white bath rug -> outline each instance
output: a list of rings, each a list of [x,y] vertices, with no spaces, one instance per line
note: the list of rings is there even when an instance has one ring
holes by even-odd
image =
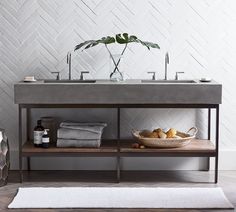
[[[50,187],[46,188],[38,187],[33,187],[29,188],[19,188],[18,193],[8,207],[9,208],[189,208],[196,209],[194,208],[228,209],[233,208],[233,205],[228,201],[221,188],[168,188],[130,187],[64,187],[56,188]]]

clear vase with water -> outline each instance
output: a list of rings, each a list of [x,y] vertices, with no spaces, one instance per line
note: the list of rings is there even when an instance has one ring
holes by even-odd
[[[110,55],[110,80],[113,81],[117,81],[115,82],[122,81],[124,80],[122,69],[123,55],[119,54],[114,54]]]

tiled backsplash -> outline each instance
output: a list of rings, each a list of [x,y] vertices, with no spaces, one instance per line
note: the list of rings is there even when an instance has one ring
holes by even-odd
[[[236,47],[236,33],[235,29],[236,19],[236,0],[225,1],[207,0],[180,0],[176,1],[166,0],[144,0],[140,1],[134,0],[102,0],[98,1],[90,0],[85,1],[77,0],[1,0],[0,7],[0,126],[6,129],[9,137],[12,151],[17,149],[17,107],[13,102],[13,83],[20,80],[26,75],[34,75],[39,78],[53,78],[52,71],[61,71],[63,79],[68,77],[68,68],[66,62],[67,51],[72,50],[75,45],[87,39],[99,38],[105,35],[111,35],[121,32],[135,34],[144,40],[156,42],[160,45],[161,50],[152,49],[150,52],[139,45],[131,44],[125,55],[122,68],[127,78],[149,78],[147,71],[156,71],[158,78],[164,78],[164,55],[167,50],[170,56],[169,77],[173,79],[176,71],[185,71],[185,78],[197,78],[208,76],[213,78],[223,84],[223,104],[221,108],[221,149],[236,149],[236,142],[232,140],[236,118],[236,99],[231,96],[235,95],[236,63],[235,57]],[[146,127],[158,125],[175,126],[184,130],[195,124],[195,111],[181,111],[169,110],[166,114],[153,110],[124,110],[122,115],[122,130],[129,129],[133,127]],[[86,70],[90,71],[89,78],[108,78],[109,72],[109,57],[104,46],[97,46],[86,51],[73,53],[73,78],[79,78],[80,71]],[[106,110],[98,114],[92,113],[94,119],[103,117],[109,117],[109,123],[113,122],[114,115],[111,111],[106,116]],[[120,51],[119,47],[111,45],[111,50],[115,53]],[[197,121],[198,127],[204,130],[204,122]],[[113,133],[108,130],[105,134]]]

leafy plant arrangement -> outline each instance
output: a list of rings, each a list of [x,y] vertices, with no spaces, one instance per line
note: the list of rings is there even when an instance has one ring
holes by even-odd
[[[119,72],[123,80],[123,78],[122,74],[120,71],[118,67],[121,60],[121,58],[116,62],[111,52],[108,47],[109,44],[118,43],[118,44],[122,44],[125,46],[124,47],[121,53],[121,56],[123,56],[126,50],[129,43],[138,43],[144,46],[149,50],[152,48],[155,48],[160,49],[159,45],[155,43],[144,41],[141,40],[134,35],[129,35],[128,33],[125,33],[121,34],[117,34],[113,37],[114,36],[107,36],[97,40],[89,40],[81,43],[77,45],[76,46],[74,50],[74,51],[78,50],[82,48],[84,49],[88,49],[95,46],[99,44],[104,44],[115,66],[115,67],[111,74],[110,75],[110,79],[112,76],[116,71]]]

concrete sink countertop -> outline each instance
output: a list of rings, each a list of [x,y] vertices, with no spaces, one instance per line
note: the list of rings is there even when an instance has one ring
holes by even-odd
[[[32,83],[19,82],[14,85],[15,95],[15,103],[20,104],[96,104],[220,104],[222,99],[222,85],[214,81],[208,82],[201,82],[198,80],[194,80],[197,82],[187,83],[173,83],[173,81],[168,82],[146,82],[139,80],[128,80],[120,82],[113,82],[109,80],[96,80],[96,82],[88,83],[56,83],[54,82],[50,83],[42,81],[39,81]]]

